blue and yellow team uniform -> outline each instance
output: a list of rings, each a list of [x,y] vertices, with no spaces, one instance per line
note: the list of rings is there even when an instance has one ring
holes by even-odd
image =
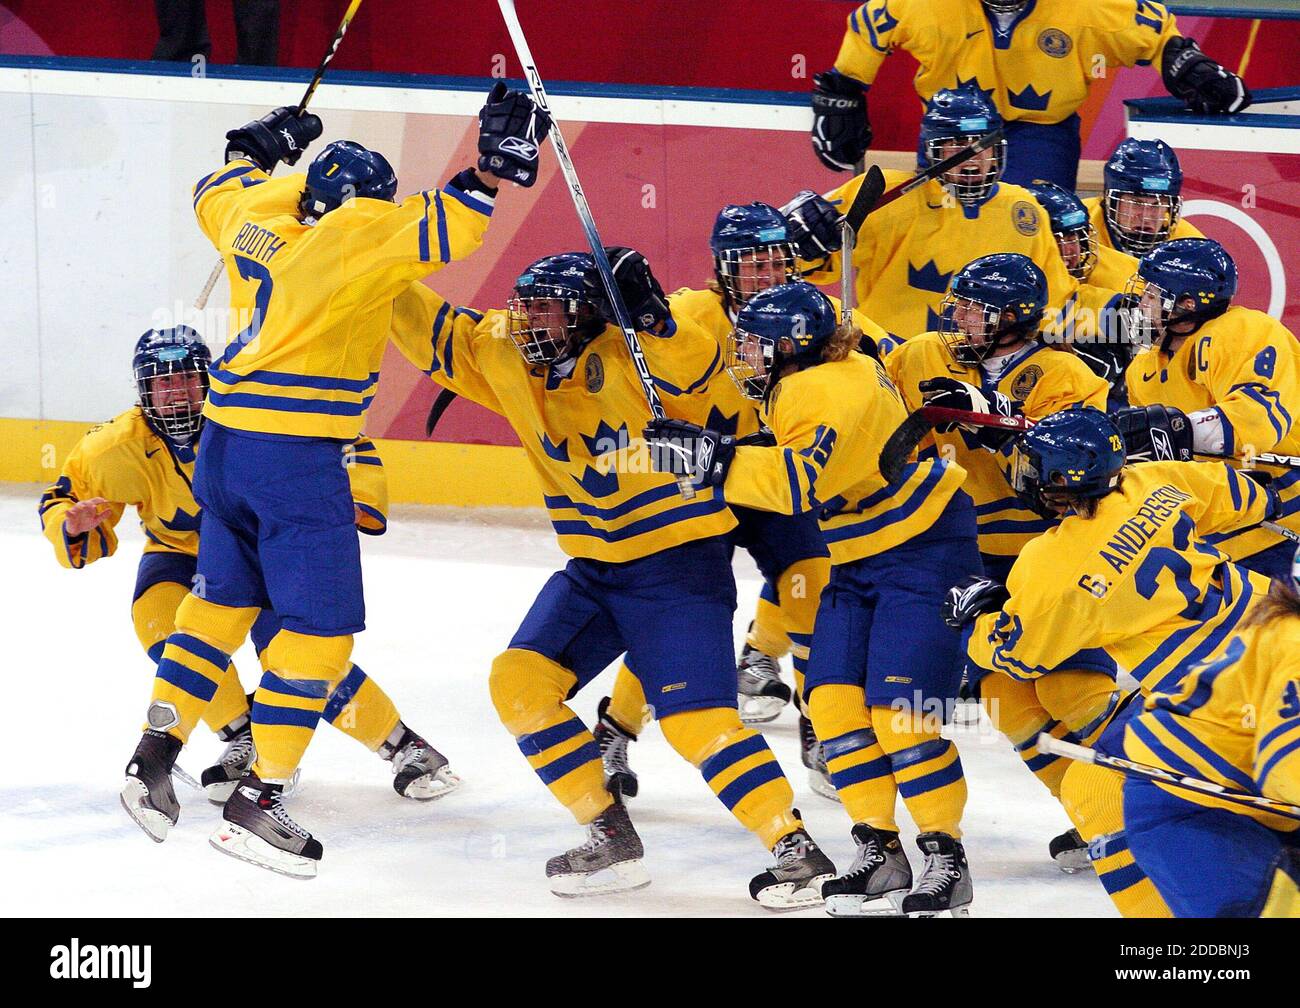
[[[1266,580],[1231,563],[1206,537],[1258,523],[1265,515],[1267,496],[1256,484],[1222,463],[1154,462],[1126,467],[1121,487],[1099,501],[1093,518],[1071,515],[1024,546],[1006,582],[1010,597],[999,612],[980,616],[970,632],[968,653],[971,666],[1017,680],[1049,682],[1051,671],[1062,667],[1105,672],[1117,665],[1133,674],[1143,694],[1169,689],[1180,680],[1184,666],[1207,658],[1240,625],[1267,587]],[[1119,775],[1094,766],[1073,762],[1060,785],[1063,805],[1086,841],[1103,885],[1125,915],[1167,915],[1168,910],[1134,861],[1123,834]],[[1113,752],[1126,715],[1136,708],[1118,701],[1094,747]]]
[[[1124,740],[1125,755],[1131,760],[1207,780],[1226,788],[1300,806],[1300,615],[1289,608],[1230,636],[1211,657],[1189,667],[1187,674],[1173,689],[1148,697],[1144,710],[1129,721]],[[1198,792],[1131,777],[1124,784],[1124,819],[1133,855],[1179,917],[1263,916],[1300,918],[1300,821],[1214,798]]]
[[[518,435],[539,483],[559,544],[572,560],[545,585],[506,650],[494,662],[489,685],[499,716],[542,781],[581,824],[589,822],[611,805],[595,739],[565,701],[624,653],[669,743],[699,770],[717,797],[769,847],[799,825],[791,810],[793,791],[761,735],[741,725],[736,708],[736,674],[732,656],[732,618],[736,602],[727,535],[737,524],[719,490],[700,489],[693,500],[683,500],[673,477],[653,471],[641,432],[652,416],[621,330],[607,326],[571,361],[559,366],[529,366],[509,338],[507,313],[456,307],[418,283],[395,303],[393,339],[403,353],[432,379],[508,419]],[[669,415],[716,377],[723,362],[716,341],[683,319],[670,338],[643,340],[647,360]]]
[[[914,337],[887,357],[886,368],[912,410],[922,405],[920,382],[934,377],[950,377],[1021,402],[1024,417],[1036,421],[1077,403],[1105,409],[1108,387],[1075,354],[1037,343],[1004,357],[996,381],[990,381],[987,367],[974,368],[956,364],[937,332]],[[1056,795],[1068,761],[1038,753],[1034,743],[1041,731],[1061,737],[1082,731],[1084,740],[1099,726],[1097,718],[1110,706],[1115,670],[1075,669],[1066,664],[1048,683],[1021,683],[999,673],[987,677],[978,685],[981,699],[995,725],[1006,734],[1030,770]],[[986,576],[1005,583],[1013,563],[1028,542],[1057,524],[1028,509],[1013,492],[1005,474],[1010,445],[996,453],[983,448],[973,437],[960,429],[947,433],[933,433],[923,450],[956,460],[967,473],[963,488],[974,500],[981,557]]]
[[[870,86],[886,57],[897,48],[910,53],[920,64],[913,84],[926,103],[941,89],[971,84],[985,91],[1008,124],[1008,179],[1021,184],[1043,177],[1074,190],[1080,151],[1078,111],[1098,73],[1123,66],[1159,64],[1167,40],[1178,34],[1175,21],[1162,4],[1143,0],[1092,0],[1086,4],[1062,0],[1031,0],[1021,12],[1004,20],[987,12],[980,0],[951,0],[942,4],[924,0],[871,0],[852,11],[834,68]]]
[[[977,207],[966,207],[951,198],[939,182],[933,180],[869,216],[852,253],[859,310],[902,341],[937,328],[939,308],[954,274],[974,259],[990,253],[1020,253],[1030,258],[1047,275],[1050,307],[1064,306],[1077,285],[1064,266],[1047,214],[1029,191],[1000,181],[986,201]],[[811,282],[825,286],[839,282],[839,252],[805,276]],[[842,213],[852,202],[865,176],[859,175],[825,196]],[[890,188],[911,177],[909,172],[885,171]]]
[[[287,780],[298,765],[331,693],[348,673],[353,634],[364,628],[360,552],[341,446],[358,437],[377,382],[381,357],[391,328],[393,300],[413,282],[478,248],[492,209],[491,198],[452,186],[418,193],[399,204],[355,197],[308,227],[296,211],[305,176],[272,179],[250,162],[236,159],[196,183],[192,204],[200,227],[224,257],[232,283],[230,341],[213,368],[193,489],[205,512],[198,564],[206,597],[187,596],[159,666],[159,681],[192,682],[201,692],[210,673],[226,664],[263,608],[273,608],[283,625],[267,647],[267,661],[279,674],[265,673],[253,704],[253,729],[258,758],[253,770],[263,781]]]
[[[1089,212],[1089,220],[1096,234],[1099,254],[1106,249],[1117,251],[1105,216],[1104,207],[1105,195],[1087,198],[1082,201]],[[1201,231],[1181,216],[1169,233],[1168,240],[1205,237]],[[1117,289],[1123,290],[1128,278],[1126,277]],[[1136,273],[1136,267],[1130,276]]]
[[[809,366],[779,380],[764,416],[777,445],[738,447],[724,486],[729,503],[787,514],[817,513],[832,560],[831,578],[818,610],[806,680],[807,705],[833,781],[852,820],[896,832],[896,799],[900,792],[919,829],[958,835],[967,790],[956,748],[938,734],[944,716],[923,717],[928,705],[952,700],[960,683],[960,637],[939,620],[940,605],[951,579],[979,571],[973,508],[961,485],[965,473],[960,465],[936,457],[909,463],[899,483],[890,485],[879,472],[880,449],[906,416],[903,400],[879,363],[854,351],[846,359]]]
[[[161,658],[166,640],[175,629],[176,610],[195,582],[201,510],[191,490],[195,457],[189,446],[179,446],[154,432],[137,406],[90,430],[69,454],[58,478],[41,497],[40,514],[44,531],[61,565],[78,569],[115,553],[119,542],[114,529],[127,507],[135,507],[146,539],[132,599],[132,618],[139,642],[156,664]],[[334,724],[375,751],[393,730],[399,717],[389,697],[355,664],[349,671],[346,695],[342,686],[331,695]],[[183,722],[191,729],[200,718],[215,731],[229,731],[247,721],[250,705],[231,662],[194,693],[175,686],[155,694],[184,710]],[[385,531],[388,493],[382,462],[372,441],[363,437],[345,448],[358,530],[377,535]],[[110,513],[101,525],[72,540],[64,532],[64,517],[73,503],[97,497],[105,499]],[[260,656],[280,625],[272,610],[263,610],[250,632]],[[347,718],[337,716],[347,706]]]
[[[1300,471],[1269,466],[1251,461],[1252,454],[1270,452],[1300,456],[1300,430],[1294,422],[1300,414],[1300,344],[1282,324],[1259,311],[1233,305],[1223,315],[1207,322],[1170,356],[1153,346],[1136,356],[1126,372],[1129,400],[1135,407],[1158,403],[1189,413],[1212,408],[1221,416],[1225,435],[1224,454],[1241,458],[1243,467],[1259,468],[1273,474],[1273,485],[1283,502],[1279,524],[1300,532]],[[1209,540],[1237,563],[1271,577],[1288,573],[1294,547],[1263,528],[1215,535]]]

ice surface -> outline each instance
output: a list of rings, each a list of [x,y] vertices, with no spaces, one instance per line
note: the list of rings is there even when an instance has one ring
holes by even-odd
[[[402,800],[391,790],[389,766],[329,726],[319,729],[304,761],[304,786],[288,807],[325,845],[319,878],[296,882],[221,856],[206,845],[220,810],[178,783],[182,819],[163,845],[152,844],[123,813],[116,797],[149,695],[152,668],[131,631],[129,605],[142,538],[130,514],[121,522],[119,555],[77,572],[59,568],[37,525],[38,487],[0,484],[0,543],[11,650],[5,674],[4,782],[0,787],[0,889],[6,914],[51,916],[564,915],[773,915],[748,900],[747,881],[771,861],[652,726],[631,751],[643,792],[630,809],[645,843],[652,886],[624,896],[562,901],[548,893],[543,872],[545,859],[583,839],[583,833],[542,787],[495,716],[485,684],[491,659],[503,648],[543,582],[564,561],[541,514],[398,507],[384,538],[363,537],[369,629],[357,639],[354,657],[392,696],[406,720],[448,756],[467,784],[447,799],[425,805]],[[965,730],[957,736],[971,791],[964,829],[975,883],[975,916],[1114,916],[1113,908],[1094,876],[1061,874],[1047,857],[1047,840],[1069,826],[1063,813],[999,737]],[[847,864],[852,846],[843,809],[809,791],[799,759],[795,715],[790,709],[764,731],[791,779],[811,832],[839,864]],[[200,725],[179,762],[195,776],[220,749],[216,738]],[[735,563],[741,591],[737,631],[748,621],[760,582],[743,553]],[[589,723],[612,678],[611,669],[576,698],[576,709]],[[235,658],[247,687],[255,683],[256,663],[248,648]],[[901,813],[908,853],[919,868],[910,821]],[[789,916],[822,917],[820,909]]]

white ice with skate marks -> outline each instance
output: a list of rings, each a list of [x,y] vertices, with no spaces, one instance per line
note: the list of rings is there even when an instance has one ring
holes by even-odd
[[[541,585],[564,561],[541,515],[397,507],[386,537],[364,537],[368,630],[357,638],[354,659],[390,693],[407,722],[447,756],[465,786],[441,801],[405,801],[392,792],[390,766],[329,726],[321,726],[306,756],[301,789],[286,803],[292,815],[325,845],[319,876],[312,881],[295,881],[221,855],[207,845],[221,810],[179,782],[180,820],[163,844],[151,843],[119,806],[118,794],[148,700],[152,671],[132,632],[129,609],[142,538],[129,516],[121,522],[119,554],[79,572],[59,568],[36,520],[37,487],[0,484],[0,556],[4,556],[5,607],[10,638],[3,740],[6,773],[0,788],[0,885],[9,914],[42,916],[379,915],[517,915],[825,917],[822,908],[772,915],[747,897],[748,880],[773,862],[652,727],[630,750],[642,791],[629,807],[645,846],[649,888],[588,899],[559,899],[547,889],[546,859],[583,841],[583,833],[542,787],[495,716],[485,683],[491,659],[505,646]],[[965,824],[977,916],[1099,916],[1115,914],[1095,876],[1062,874],[1047,857],[1047,842],[1070,824],[1003,741],[961,729],[956,736],[971,789]],[[790,778],[811,833],[841,869],[852,861],[850,825],[841,807],[809,792],[799,759],[796,718],[790,709],[763,730]],[[200,725],[179,761],[195,777],[222,749],[214,735]],[[742,592],[736,630],[748,621],[760,581],[744,554],[735,561]],[[573,702],[588,725],[611,681],[611,669]],[[899,805],[904,842],[915,871],[922,866],[914,829]],[[235,657],[246,687],[255,684],[256,663],[248,648]]]

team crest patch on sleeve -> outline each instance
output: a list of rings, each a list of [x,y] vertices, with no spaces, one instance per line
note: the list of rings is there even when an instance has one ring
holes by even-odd
[[[1012,383],[1011,390],[1014,398],[1025,401],[1043,375],[1043,369],[1036,364],[1032,364],[1016,376]]]
[[[1012,222],[1020,234],[1031,237],[1039,232],[1039,212],[1035,205],[1023,200],[1017,200],[1011,209]]]
[[[593,394],[597,393],[603,388],[605,377],[603,362],[598,354],[593,353],[588,356],[585,366],[585,381],[588,392]]]
[[[1039,36],[1037,40],[1039,48],[1047,55],[1054,58],[1063,58],[1071,52],[1073,45],[1072,38],[1058,28],[1047,28]]]

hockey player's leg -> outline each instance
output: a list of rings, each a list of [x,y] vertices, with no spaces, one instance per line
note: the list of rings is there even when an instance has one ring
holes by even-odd
[[[552,890],[558,896],[588,896],[640,888],[650,883],[642,861],[643,846],[624,809],[605,788],[599,749],[593,736],[564,700],[579,683],[576,674],[535,651],[511,647],[494,660],[489,681],[491,697],[502,722],[539,778],[580,824],[588,826],[588,842],[549,860],[545,870]]]
[[[780,677],[780,659],[790,648],[789,640],[784,630],[776,593],[769,584],[765,583],[758,601],[754,619],[750,624],[736,665],[738,707],[742,721],[748,725],[773,721],[791,698],[791,689]]]
[[[653,711],[647,706],[645,695],[638,679],[625,664],[620,664],[610,697],[602,698],[598,706],[598,721],[594,731],[594,736],[600,749],[606,788],[620,800],[635,797],[639,790],[639,780],[630,765],[628,750],[630,743],[636,741],[644,726],[653,715]]]
[[[777,865],[752,879],[750,895],[766,908],[777,910],[796,909],[821,903],[820,885],[834,874],[834,866],[808,835],[793,805],[793,791],[762,734],[743,725],[736,710],[722,707],[682,711],[663,718],[659,724],[666,739],[680,755],[697,768],[721,803],[777,857]]]
[[[993,725],[1006,736],[1026,766],[1055,797],[1059,797],[1060,783],[1069,765],[1068,759],[1038,752],[1035,743],[1038,734],[1046,732],[1063,739],[1068,733],[1068,728],[1049,714],[1038,697],[1034,683],[1015,679],[1001,672],[991,672],[980,679],[978,686],[980,702]]]
[[[1127,833],[1123,810],[1124,777],[1120,773],[1087,763],[1073,762],[1062,781],[1061,801],[1068,815],[1089,847],[1089,853],[1100,881],[1120,913],[1126,917],[1171,917],[1172,913],[1152,881],[1135,860]]]
[[[179,751],[230,673],[230,654],[240,646],[256,615],[256,610],[219,605],[189,593],[176,610],[176,629],[168,638],[160,654],[143,736],[128,765],[120,802],[131,817],[152,839],[161,842],[178,819],[179,808],[169,776]]]

